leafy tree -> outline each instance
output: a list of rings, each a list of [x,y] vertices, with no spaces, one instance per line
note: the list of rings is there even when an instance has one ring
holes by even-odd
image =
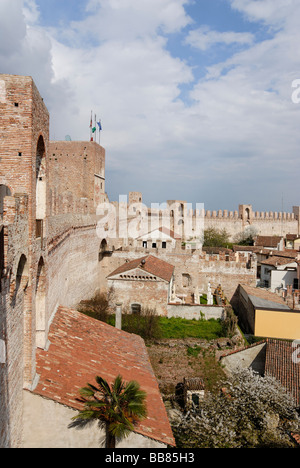
[[[140,314],[134,314],[126,313],[125,309],[122,319],[122,328],[125,332],[136,334],[140,336],[145,340],[159,339],[162,335],[162,331],[160,325],[160,317],[157,313],[156,310],[148,307],[143,307]]]
[[[254,244],[255,237],[257,236],[257,231],[255,227],[251,226],[247,228],[246,227],[245,231],[241,232],[235,236],[234,241],[236,244],[244,246],[253,246]]]
[[[106,380],[98,376],[95,379],[98,385],[87,384],[88,386],[80,389],[81,401],[85,407],[71,420],[75,421],[68,426],[83,428],[96,420],[100,429],[104,429],[106,434],[105,448],[115,448],[116,440],[121,440],[127,437],[131,433],[138,422],[146,417],[147,413],[145,400],[146,398],[146,393],[140,389],[139,383],[131,380],[128,384],[123,381],[122,376],[118,375],[111,387]]]
[[[225,247],[230,244],[231,246],[229,239],[229,235],[225,229],[221,230],[212,227],[205,230],[204,229],[203,247]]]
[[[226,312],[226,317],[224,321],[222,323],[224,336],[231,338],[236,332],[238,321],[238,319],[233,310],[231,306],[228,306],[225,308]]]
[[[300,425],[300,419],[296,409],[295,403],[292,398],[276,380],[270,377],[261,377],[252,370],[246,369],[236,371],[217,395],[208,394],[199,407],[195,407],[186,414],[182,414],[180,421],[173,424],[173,430],[178,447],[191,448],[291,448],[290,432],[299,431]]]
[[[110,288],[106,294],[105,292],[97,293],[95,296],[88,300],[81,302],[79,306],[79,311],[100,321],[107,322],[111,312],[115,293],[113,288]]]

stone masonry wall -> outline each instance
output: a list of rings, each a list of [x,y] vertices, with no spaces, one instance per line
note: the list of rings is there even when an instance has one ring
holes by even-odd
[[[167,308],[169,284],[163,281],[156,281],[152,282],[129,280],[108,280],[108,288],[112,287],[114,291],[116,302],[122,302],[124,311],[131,313],[130,305],[134,303],[140,304],[142,306],[155,309],[157,314],[167,316]]]
[[[104,262],[100,262],[102,286],[103,289],[107,288],[107,280],[105,283],[105,277],[128,260],[132,260],[136,258],[140,258],[150,253],[155,256],[175,266],[174,274],[175,280],[176,293],[190,295],[195,292],[197,286],[199,289],[199,293],[207,293],[208,283],[211,284],[212,289],[215,289],[220,283],[229,301],[234,293],[239,283],[242,283],[254,286],[256,285],[256,263],[253,264],[249,270],[247,260],[243,255],[237,256],[230,260],[215,258],[211,256],[197,253],[193,254],[184,254],[165,252],[160,251],[158,255],[153,250],[137,249],[125,249],[115,251]],[[187,274],[189,278],[189,284],[186,285]]]

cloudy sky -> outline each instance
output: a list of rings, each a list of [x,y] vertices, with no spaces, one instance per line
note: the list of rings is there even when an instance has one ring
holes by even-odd
[[[91,111],[102,121],[101,143],[106,149],[108,195],[112,201],[131,191],[141,191],[147,204],[175,199],[204,204],[208,210],[226,209],[235,211],[240,203],[251,203],[256,211],[291,211],[292,205],[300,205],[299,175],[300,131],[300,1],[295,0],[0,0],[0,72],[33,76],[51,114],[51,139],[64,139],[69,134],[73,140],[85,140],[90,138],[89,126]]]

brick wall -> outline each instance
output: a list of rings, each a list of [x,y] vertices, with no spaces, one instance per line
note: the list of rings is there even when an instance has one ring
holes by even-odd
[[[126,280],[108,280],[108,288],[114,288],[114,295],[116,302],[121,302],[123,305],[123,312],[127,311],[131,314],[131,304],[139,304],[143,307],[147,307],[155,309],[157,314],[167,316],[167,307],[169,292],[169,283],[164,282],[159,280],[155,281]]]
[[[0,419],[4,413],[5,423],[0,426],[6,428],[1,433],[0,446],[19,446],[21,441],[22,419],[22,389],[25,382],[32,382],[35,374],[35,309],[34,286],[38,259],[42,254],[41,244],[35,240],[36,212],[36,164],[37,144],[40,136],[46,144],[48,139],[49,117],[48,112],[31,78],[6,75],[0,75],[1,90],[0,113],[0,185],[7,187],[2,193],[1,210],[4,242],[1,277],[1,332],[6,348],[6,363],[2,364],[0,371],[2,384],[0,398],[1,413]],[[24,281],[26,270],[26,281]]]
[[[97,204],[104,202],[105,192],[105,150],[95,142],[81,142],[65,141],[59,142],[55,141],[49,143],[49,159],[48,157],[49,171],[48,185],[49,189],[48,206],[50,216],[54,216],[64,214],[91,214],[96,212]],[[50,237],[53,234],[49,232]]]
[[[193,254],[164,252],[155,253],[154,249],[150,251],[143,249],[125,249],[127,250],[114,251],[110,257],[100,262],[102,289],[107,288],[106,276],[123,264],[128,260],[132,260],[146,255],[149,253],[175,266],[174,274],[175,280],[176,293],[190,295],[194,293],[197,285],[200,293],[207,293],[208,283],[210,283],[213,291],[220,283],[229,301],[234,293],[239,283],[256,286],[256,263],[253,263],[249,270],[245,255],[234,255],[228,262],[226,259],[198,253]],[[185,275],[189,275],[190,279],[190,284],[186,286],[186,279]]]
[[[100,242],[96,234],[96,208],[105,198],[105,150],[93,142],[49,142],[49,113],[31,77],[0,75],[0,228],[1,278],[0,303],[1,307],[0,322],[0,337],[6,351],[6,362],[0,363],[0,447],[20,446],[22,429],[22,388],[31,388],[36,377],[35,366],[36,346],[45,346],[49,324],[58,304],[73,305],[94,293],[99,284],[98,257]],[[39,227],[37,232],[37,218]]]

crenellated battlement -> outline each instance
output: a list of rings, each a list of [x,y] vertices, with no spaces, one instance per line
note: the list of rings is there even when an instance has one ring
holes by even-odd
[[[265,212],[253,211],[251,215],[251,220],[270,220],[274,221],[283,220],[288,220],[293,221],[298,219],[297,215],[293,213],[287,212]],[[239,219],[243,219],[243,218],[238,211],[233,211],[223,210],[213,211],[207,210],[204,215],[205,219],[219,219],[226,220]]]

